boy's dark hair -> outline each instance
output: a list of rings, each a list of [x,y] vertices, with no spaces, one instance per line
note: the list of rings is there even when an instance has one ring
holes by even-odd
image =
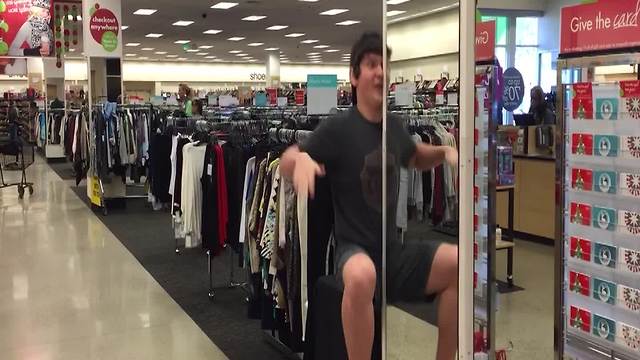
[[[355,77],[359,78],[361,72],[360,65],[364,56],[370,53],[382,56],[383,48],[383,40],[381,35],[377,32],[364,32],[359,40],[352,46],[350,61],[350,66]],[[357,100],[356,87],[352,85],[352,101],[353,105],[357,105]],[[387,46],[387,57],[390,58],[391,54],[391,49]]]

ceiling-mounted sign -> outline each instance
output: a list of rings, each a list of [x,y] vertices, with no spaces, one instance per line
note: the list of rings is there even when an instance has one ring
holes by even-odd
[[[337,75],[307,75],[307,115],[329,114],[332,109],[337,108]]]
[[[413,96],[415,92],[416,88],[415,83],[411,82],[408,82],[396,85],[395,90],[395,104],[399,106],[413,106]]]
[[[488,61],[492,61],[495,56],[496,25],[496,21],[489,21],[487,22],[480,22],[476,23],[475,38],[475,58],[476,62]]]
[[[515,68],[509,68],[504,71],[503,78],[504,89],[503,92],[503,106],[506,111],[513,111],[520,107],[524,99],[524,82],[522,74]]]
[[[301,106],[303,106],[305,103],[305,93],[304,89],[296,89],[295,92],[295,101],[296,105]]]
[[[83,16],[84,48],[85,56],[92,57],[114,57],[118,58],[122,56],[122,31],[120,30],[121,20],[121,4],[120,0],[91,0],[87,1],[83,1]]]
[[[566,7],[561,9],[561,39],[560,52],[564,54],[577,53],[636,47],[640,46],[640,25],[639,21],[640,11],[640,0],[627,0],[605,1],[601,0],[597,2]]]
[[[54,41],[52,17],[52,0],[2,0],[0,3],[0,56],[10,56],[14,57],[31,56],[41,57],[53,55],[55,45]]]
[[[267,97],[268,105],[277,105],[277,100],[278,98],[277,93],[277,89],[275,88],[268,88],[266,89],[267,93]]]

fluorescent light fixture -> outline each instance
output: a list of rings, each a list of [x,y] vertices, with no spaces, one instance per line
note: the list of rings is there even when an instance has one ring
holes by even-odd
[[[168,53],[165,51],[158,51],[156,52],[155,53],[155,54],[160,55],[165,55]]]
[[[396,16],[401,14],[406,13],[406,11],[400,10],[391,10],[393,11],[388,11],[386,15],[389,17]]]
[[[243,57],[244,60],[251,60],[254,58],[250,57]]]
[[[177,58],[178,56],[179,55],[175,55],[171,54],[172,55],[167,55],[167,58]]]
[[[268,51],[275,51],[279,50],[279,48],[271,47],[270,48],[266,48],[263,50]]]
[[[121,30],[123,30],[123,31],[129,28],[129,26],[123,25],[122,27],[121,25]]]
[[[267,28],[265,29],[268,30],[273,31],[277,31],[282,30],[288,28],[288,26],[286,25],[275,25]]]
[[[177,60],[184,61],[188,60],[186,59],[188,58],[180,57],[182,58],[178,58]]]
[[[190,21],[180,20],[175,22],[171,25],[176,26],[181,26],[183,27],[188,26],[194,23],[194,21]]]
[[[288,60],[283,60],[282,63],[290,63],[290,61]]]
[[[409,1],[411,0],[387,0],[387,4],[390,5],[396,5],[404,3]]]
[[[140,43],[128,43],[124,46],[131,47],[136,47],[140,45]]]
[[[214,35],[222,32],[222,30],[212,29],[208,30],[207,30],[203,32],[205,34]]]
[[[351,60],[348,58],[343,58],[342,61],[347,62]]]
[[[214,47],[210,45],[201,45],[203,46],[199,46],[198,48],[203,49],[210,49]]]
[[[322,63],[322,61],[318,60],[313,60],[315,61],[311,61],[311,63]]]
[[[314,48],[319,49],[325,49],[331,47],[328,45],[317,45],[315,46],[314,47]]]
[[[245,57],[249,55],[246,53],[238,53],[240,54],[236,54],[236,56],[241,57]]]
[[[238,5],[238,3],[232,2],[220,2],[210,7],[213,9],[224,9],[224,10],[232,8]]]
[[[138,55],[136,54],[132,53],[128,53],[124,55],[127,57],[134,57]]]
[[[350,11],[347,9],[332,9],[320,13],[320,15],[331,16],[332,16],[344,13]]]
[[[285,37],[289,37],[294,38],[299,37],[307,35],[303,33],[291,33],[286,35],[285,36]]]
[[[313,59],[321,58],[323,56],[321,55],[314,55],[312,56],[308,56],[308,58]]]
[[[207,56],[204,58],[209,59],[214,59],[217,57],[215,56]]]
[[[251,15],[253,16],[248,16],[241,19],[241,20],[246,21],[258,21],[266,18],[266,16],[258,15]]]
[[[191,42],[190,40],[179,40],[174,42],[176,44],[187,44]]]
[[[148,16],[153,14],[158,11],[156,10],[158,9],[138,9],[132,14],[137,15],[139,15]]]
[[[209,54],[210,53],[204,52],[200,52],[195,55],[201,56],[205,56]]]
[[[159,38],[163,36],[163,34],[155,33],[150,33],[146,35],[145,36],[145,37],[150,38]]]
[[[340,50],[336,49],[327,49],[329,50],[325,50],[325,52],[330,53],[338,52]]]
[[[156,49],[154,48],[145,47],[145,48],[140,49],[143,51],[152,51]]]
[[[142,60],[147,60],[150,58],[146,57],[140,57],[137,59]]]
[[[189,49],[185,51],[187,52],[194,53],[200,51],[196,49]]]
[[[318,52],[311,52],[306,54],[309,56],[320,55],[320,53]]]
[[[233,41],[241,41],[245,39],[245,37],[231,37],[226,40]]]
[[[237,50],[231,50],[233,51],[229,51],[229,53],[234,54],[238,54],[242,52],[243,51]]]
[[[319,40],[311,39],[307,40],[304,40],[300,42],[306,44],[311,44],[319,42]]]
[[[259,60],[255,59],[251,59],[247,61],[251,62],[256,62]]]
[[[261,46],[265,44],[264,43],[258,42],[254,43],[249,43],[248,46],[253,47]]]
[[[320,1],[318,0],[299,0],[299,1],[304,2],[308,2],[312,3]]]
[[[362,21],[352,20],[347,20],[345,21],[336,23],[336,25],[341,26],[348,26],[360,23]]]

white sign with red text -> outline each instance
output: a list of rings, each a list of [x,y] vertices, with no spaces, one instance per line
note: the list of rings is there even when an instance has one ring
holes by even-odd
[[[83,20],[84,52],[86,57],[97,57],[118,58],[122,57],[123,39],[121,28],[122,23],[121,0],[85,0],[83,3]]]

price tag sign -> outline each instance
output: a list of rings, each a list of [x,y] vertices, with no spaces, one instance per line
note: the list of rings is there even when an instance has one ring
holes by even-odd
[[[521,73],[516,68],[509,68],[504,71],[503,78],[504,89],[503,96],[503,105],[504,109],[511,112],[520,107],[524,99],[524,81]]]

